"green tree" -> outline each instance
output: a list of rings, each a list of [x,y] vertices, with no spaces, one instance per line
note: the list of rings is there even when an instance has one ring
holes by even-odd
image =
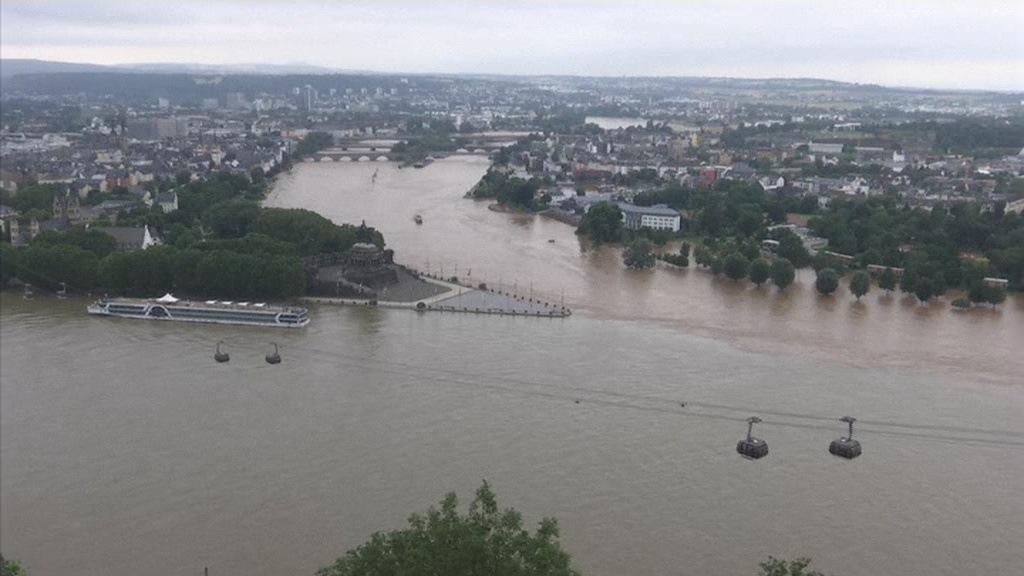
[[[856,270],[851,276],[849,284],[850,291],[854,294],[858,301],[864,295],[870,290],[870,276],[865,270]]]
[[[323,253],[344,252],[356,242],[356,228],[348,225],[339,226],[315,212],[301,209],[264,208],[260,211],[259,216],[252,228],[256,232],[295,245],[300,256],[305,256]],[[382,247],[384,243],[383,237],[375,230],[372,235]]]
[[[651,242],[645,238],[637,238],[631,242],[627,248],[623,251],[623,259],[626,266],[630,268],[639,269],[645,269],[653,267],[655,263]]]
[[[611,243],[618,242],[621,238],[623,226],[621,209],[614,203],[602,202],[591,207],[583,217],[577,230],[577,234],[584,234],[597,243],[607,242]]]
[[[757,210],[746,210],[742,212],[736,222],[737,229],[746,237],[750,237],[762,226],[764,217],[758,208]]]
[[[39,219],[49,218],[53,204],[53,197],[57,190],[55,185],[30,185],[19,188],[17,193],[13,194],[3,191],[0,195],[0,204],[8,205],[24,215],[33,210],[46,215]]]
[[[63,232],[51,231],[45,231],[41,233],[33,240],[33,244],[62,245],[75,246],[93,253],[100,259],[117,250],[117,241],[111,236],[100,230],[93,229],[87,230],[83,228],[72,228]]]
[[[765,282],[768,281],[771,275],[771,265],[765,258],[757,257],[750,263],[749,272],[749,279],[759,287]]]
[[[770,275],[772,281],[781,291],[787,287],[792,284],[795,279],[795,267],[787,258],[775,258],[771,265]]]
[[[783,235],[779,241],[778,254],[779,256],[788,260],[797,268],[802,268],[810,264],[811,258],[801,239],[794,233],[789,232]]]
[[[260,216],[261,210],[260,205],[253,201],[240,199],[234,199],[215,204],[207,209],[202,216],[203,227],[214,236],[220,238],[237,238],[242,237],[249,233],[256,221]]]
[[[369,540],[317,572],[317,576],[464,576],[487,575],[546,576],[574,576],[578,573],[571,567],[569,554],[561,548],[557,523],[554,519],[543,519],[534,535],[523,529],[522,515],[514,509],[499,510],[495,496],[488,483],[484,481],[465,515],[459,513],[456,495],[450,492],[440,503],[440,509],[432,507],[424,514],[413,514],[406,529],[373,534]]]
[[[191,181],[192,174],[188,170],[184,170],[179,172],[175,174],[175,183],[179,186],[183,186]]]
[[[18,561],[5,559],[1,553],[0,556],[0,576],[26,576],[28,573]]]
[[[959,310],[962,310],[970,308],[972,302],[967,298],[960,297],[952,301],[951,306]]]
[[[709,197],[704,208],[700,213],[697,220],[700,230],[714,237],[718,236],[722,230],[725,218],[724,211],[721,198],[718,195]]]
[[[724,259],[723,266],[723,270],[726,276],[732,280],[737,281],[747,277],[750,265],[750,261],[741,254],[737,252],[733,252]]]
[[[892,268],[887,267],[882,273],[879,279],[879,287],[885,290],[887,295],[897,286],[896,276]]]
[[[988,300],[988,285],[983,281],[979,279],[971,283],[968,288],[968,293],[967,295],[969,300],[974,303],[986,303]]]
[[[994,307],[1006,300],[1006,290],[1000,286],[989,286],[986,301]]]
[[[709,267],[715,258],[713,251],[709,248],[703,245],[698,245],[694,250],[694,257],[697,265],[704,267]]]
[[[7,242],[0,242],[0,287],[5,286],[14,278],[18,275],[19,264],[18,259],[20,255],[17,249]]]
[[[17,276],[23,280],[48,289],[56,289],[61,282],[65,282],[69,290],[82,291],[90,291],[96,286],[98,262],[97,256],[76,246],[64,245],[33,244],[22,250],[17,260],[18,265]]]
[[[898,285],[902,293],[913,293],[920,277],[914,268],[906,267],[900,279]]]
[[[811,560],[807,558],[800,558],[790,561],[782,560],[769,556],[769,560],[760,564],[761,572],[761,576],[824,576],[821,572],[814,570],[805,571],[810,564]]]
[[[930,278],[924,277],[919,277],[915,283],[913,292],[920,302],[924,303],[934,296],[934,283]]]
[[[710,269],[712,273],[716,276],[722,274],[724,266],[723,259],[718,257],[713,257],[710,264]]]
[[[334,140],[330,133],[318,132],[310,132],[296,145],[296,156],[301,157],[311,155],[334,145]]]
[[[815,285],[818,292],[823,295],[830,295],[838,288],[839,282],[839,277],[836,271],[830,268],[824,268],[817,273]]]

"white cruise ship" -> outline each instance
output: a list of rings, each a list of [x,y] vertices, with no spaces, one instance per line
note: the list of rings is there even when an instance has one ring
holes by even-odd
[[[302,308],[274,306],[263,303],[223,301],[195,301],[181,300],[168,294],[158,299],[108,298],[99,300],[87,307],[88,314],[144,319],[283,327],[296,328],[306,326],[310,321],[307,310]]]

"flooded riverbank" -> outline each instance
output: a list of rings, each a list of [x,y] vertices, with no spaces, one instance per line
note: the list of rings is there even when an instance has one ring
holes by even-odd
[[[941,373],[951,372],[988,381],[1015,385],[1024,366],[1017,349],[1024,340],[1024,299],[1013,297],[996,309],[981,307],[965,312],[953,311],[945,298],[922,306],[911,296],[885,293],[876,287],[858,303],[843,285],[834,297],[820,297],[813,288],[813,272],[805,269],[785,292],[730,281],[693,267],[683,270],[660,266],[652,271],[631,271],[622,266],[618,247],[606,246],[594,249],[582,242],[568,225],[537,215],[496,213],[487,209],[487,202],[462,199],[462,195],[477,182],[489,166],[485,158],[453,157],[414,172],[389,164],[381,168],[376,185],[370,180],[376,165],[304,165],[279,179],[267,205],[311,208],[338,222],[357,222],[364,218],[383,232],[397,259],[418,269],[539,296],[595,318],[632,320],[662,325],[732,343],[754,351],[812,356],[855,366],[887,366]],[[422,212],[425,225],[415,226],[411,217]]]
[[[388,164],[301,165],[279,179],[268,205],[310,208],[341,222],[366,222],[381,229],[399,261],[439,273],[564,303],[575,313],[566,319],[476,314],[418,313],[411,310],[311,304],[308,328],[285,330],[89,317],[84,299],[0,297],[0,548],[39,574],[110,576],[209,574],[311,574],[379,530],[393,530],[453,489],[466,503],[483,478],[492,482],[502,506],[517,507],[531,526],[546,514],[558,517],[563,543],[585,576],[680,573],[753,574],[767,557],[812,557],[817,569],[835,576],[1013,574],[1022,566],[1024,446],[1020,300],[963,314],[873,292],[859,305],[849,294],[817,298],[807,272],[786,293],[734,284],[695,270],[626,271],[616,248],[589,249],[562,223],[536,216],[497,213],[461,197],[487,169],[481,158],[449,158],[417,171]],[[752,463],[734,452],[752,414],[763,418],[756,431],[772,448],[768,457]],[[850,462],[828,454],[829,441],[847,433],[840,416],[857,416],[856,434],[865,454]],[[281,364],[263,361],[272,339],[280,346]],[[219,365],[211,355],[218,340],[232,361]]]

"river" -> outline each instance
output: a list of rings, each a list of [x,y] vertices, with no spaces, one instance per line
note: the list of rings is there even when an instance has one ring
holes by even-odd
[[[559,518],[563,542],[584,574],[754,574],[766,556],[812,556],[815,566],[833,575],[1014,573],[1024,562],[1022,389],[1024,313],[1020,299],[964,314],[872,292],[858,304],[847,293],[827,300],[814,295],[807,274],[785,293],[734,285],[697,270],[626,271],[615,249],[586,250],[566,225],[536,216],[499,214],[462,196],[487,168],[486,159],[468,156],[445,159],[418,170],[385,163],[305,164],[279,178],[268,205],[311,208],[339,221],[365,221],[381,229],[399,261],[564,302],[576,312],[566,320],[444,314],[317,306],[310,327],[297,331],[167,324],[87,317],[84,300],[4,297],[0,306],[0,547],[41,574],[132,576],[143,574],[309,574],[377,531],[400,527],[409,515],[455,489],[465,502],[484,477],[493,483],[501,505],[518,507],[530,524],[549,514]],[[827,453],[828,441],[844,433],[843,414],[855,415],[865,454],[855,461],[841,461]],[[761,462],[744,461],[733,450],[752,413],[765,419],[755,430],[772,448]],[[271,367],[262,361],[272,339],[280,344],[284,363]],[[233,361],[213,363],[213,343],[223,338]]]

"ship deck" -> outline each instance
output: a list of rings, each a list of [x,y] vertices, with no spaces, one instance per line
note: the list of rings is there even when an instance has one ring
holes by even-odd
[[[100,303],[146,305],[160,305],[172,307],[177,307],[216,310],[229,310],[277,313],[300,313],[308,311],[302,308],[268,304],[264,302],[248,302],[208,300],[204,301],[180,300],[173,302],[163,302],[157,299],[131,298],[108,298],[100,300]]]

